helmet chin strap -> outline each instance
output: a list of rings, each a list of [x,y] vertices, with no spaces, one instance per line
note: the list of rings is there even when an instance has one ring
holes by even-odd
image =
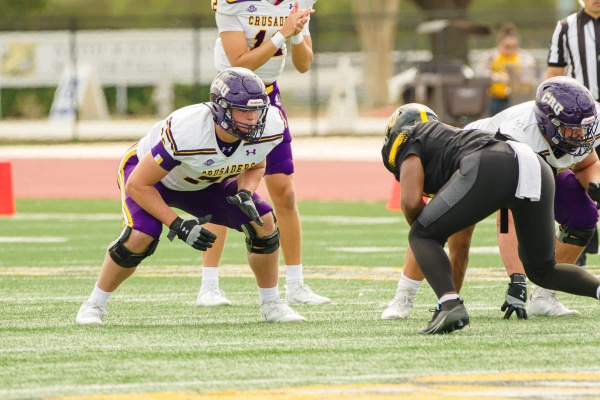
[[[571,145],[564,140],[562,142],[556,143],[551,143],[553,153],[556,158],[559,158],[567,154],[569,154],[573,156],[577,156],[585,154],[593,147],[591,146],[587,146],[584,144],[580,146],[575,145]]]
[[[552,146],[552,151],[555,157],[558,159],[568,154],[566,151],[555,146]]]
[[[539,128],[542,135],[546,141],[550,146],[553,154],[557,159],[562,157],[567,154],[568,154],[565,150],[558,147],[557,146],[558,144],[556,143],[547,136],[546,133],[545,129],[543,125],[538,123],[538,128]]]
[[[218,139],[223,140],[224,137],[229,136],[229,135],[222,127],[217,124],[215,124],[215,134]]]

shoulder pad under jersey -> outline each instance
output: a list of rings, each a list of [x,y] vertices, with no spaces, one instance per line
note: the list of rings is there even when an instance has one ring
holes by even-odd
[[[237,14],[242,11],[246,10],[247,7],[253,3],[260,3],[262,0],[213,0],[213,10],[226,15],[233,15]]]

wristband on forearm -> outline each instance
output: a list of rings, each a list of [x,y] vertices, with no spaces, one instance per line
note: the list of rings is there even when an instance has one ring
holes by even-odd
[[[294,35],[291,38],[291,43],[295,45],[302,43],[304,41],[304,37],[303,37],[302,33],[298,33],[300,34]]]
[[[270,39],[277,48],[281,48],[285,43],[285,38],[281,32],[278,32]]]

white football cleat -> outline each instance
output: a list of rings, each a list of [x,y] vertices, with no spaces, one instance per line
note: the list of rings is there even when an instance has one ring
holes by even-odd
[[[307,320],[286,304],[282,299],[279,299],[274,301],[261,304],[260,306],[260,310],[263,322],[303,322]]]
[[[545,289],[538,286],[534,286],[531,291],[527,310],[528,316],[547,316],[551,317],[574,316],[578,316],[581,314],[576,310],[572,310],[568,308],[560,302],[556,295],[556,291]]]
[[[307,285],[303,283],[294,283],[285,285],[286,293],[286,302],[289,304],[298,305],[302,304],[309,305],[317,305],[328,304],[332,302],[328,297],[321,296],[313,292],[311,288]]]
[[[381,319],[385,320],[398,319],[407,319],[410,314],[412,310],[417,291],[407,290],[402,290],[397,292],[394,298],[388,305],[381,315]]]
[[[108,314],[107,310],[106,305],[95,301],[89,301],[89,300],[82,304],[79,310],[76,318],[76,322],[78,325],[91,326],[100,326],[103,324],[102,320],[103,316]]]
[[[230,306],[231,302],[225,297],[225,292],[219,289],[218,282],[213,284],[209,284],[208,287],[202,288],[201,289],[197,297],[196,304],[198,306]]]

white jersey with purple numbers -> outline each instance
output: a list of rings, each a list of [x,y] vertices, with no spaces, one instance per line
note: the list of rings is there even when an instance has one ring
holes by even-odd
[[[244,32],[249,50],[258,47],[281,29],[296,0],[284,0],[280,3],[275,5],[267,0],[213,0],[213,8],[216,12],[216,20],[219,33],[230,31],[239,31]],[[284,67],[287,50],[285,43],[273,56],[270,60],[254,71],[264,82],[270,83],[276,81]],[[219,72],[231,66],[220,39],[217,38],[214,51],[215,67]],[[299,10],[311,8],[317,0],[299,0]],[[305,36],[309,36],[309,24],[306,23],[302,32]]]
[[[513,106],[499,113],[492,117],[478,120],[466,125],[463,129],[479,129],[494,132],[500,132],[528,145],[537,153],[543,156],[548,163],[560,172],[570,167],[586,158],[590,153],[579,156],[574,156],[566,154],[557,159],[552,150],[552,148],[540,130],[534,113],[535,101],[530,101],[517,105]],[[595,135],[594,147],[600,145],[600,132],[597,125]],[[600,105],[596,102],[596,107],[600,115]]]
[[[262,136],[257,142],[252,143],[242,142],[231,156],[227,157],[222,152],[217,142],[212,112],[206,104],[201,103],[192,105],[176,110],[163,121],[156,123],[145,137],[138,142],[138,158],[140,159],[150,151],[159,165],[169,172],[161,181],[168,189],[180,191],[195,191],[203,189],[214,183],[219,183],[233,177],[263,161],[271,150],[282,141],[285,124],[277,108],[269,107],[267,116],[266,127]]]

